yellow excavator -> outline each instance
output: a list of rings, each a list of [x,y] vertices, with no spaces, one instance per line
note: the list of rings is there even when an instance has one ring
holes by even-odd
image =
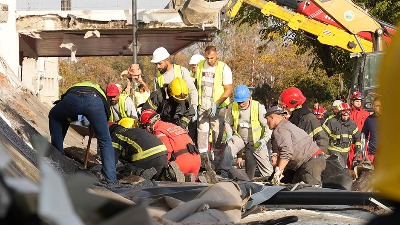
[[[194,0],[174,0],[181,3],[176,5],[185,24],[190,25],[200,25],[225,16],[229,19],[235,17],[242,5],[247,4],[259,9],[266,16],[272,16],[287,22],[287,25],[293,30],[302,30],[315,37],[320,43],[331,46],[338,47],[350,52],[352,57],[356,57],[353,73],[353,80],[350,92],[358,90],[362,92],[365,97],[364,108],[368,110],[372,110],[372,103],[376,92],[377,84],[377,70],[385,48],[390,44],[391,37],[396,31],[395,27],[374,18],[358,6],[349,0],[278,0],[274,1],[254,0],[230,0],[216,1]]]

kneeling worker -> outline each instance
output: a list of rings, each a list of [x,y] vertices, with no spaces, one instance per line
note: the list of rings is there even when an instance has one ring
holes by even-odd
[[[112,144],[115,151],[116,159],[125,164],[124,175],[134,175],[141,176],[146,179],[153,179],[158,180],[164,168],[168,166],[167,155],[167,147],[157,137],[149,133],[145,129],[138,128],[139,124],[137,119],[127,118],[122,118],[118,124],[109,122],[109,129],[112,140]]]
[[[256,169],[257,166],[263,178],[264,177],[268,177],[273,173],[273,168],[269,160],[268,154],[267,143],[271,137],[272,131],[268,128],[266,119],[264,117],[266,110],[264,106],[258,102],[251,99],[251,93],[247,86],[241,84],[236,87],[234,91],[234,102],[228,106],[227,114],[225,120],[226,140],[227,146],[226,146],[220,166],[220,172],[225,171],[229,171],[232,164],[233,157],[237,154],[237,164],[239,168],[243,164],[242,160],[243,154],[245,157],[245,169],[246,173],[251,180],[254,178]]]
[[[140,122],[143,127],[149,132],[153,134],[157,137],[164,143],[167,148],[168,152],[168,159],[171,165],[174,161],[178,165],[180,170],[185,174],[185,177],[176,177],[177,182],[193,181],[194,177],[190,174],[193,174],[196,178],[200,169],[200,156],[198,151],[193,142],[189,136],[187,131],[181,127],[177,125],[170,123],[165,122],[160,120],[160,115],[151,109],[143,110],[141,117]]]
[[[321,185],[321,174],[327,165],[322,151],[308,134],[303,130],[290,122],[285,120],[284,114],[287,112],[277,106],[273,106],[267,110],[266,117],[269,128],[273,130],[272,149],[274,153],[271,158],[273,165],[276,166],[274,175],[272,181],[273,184],[280,184],[285,169],[291,169],[296,171],[293,178],[292,182],[295,183],[303,181],[307,184],[317,185]]]

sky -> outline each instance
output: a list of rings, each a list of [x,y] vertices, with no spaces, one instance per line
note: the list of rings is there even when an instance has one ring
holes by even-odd
[[[131,9],[132,0],[71,0],[71,10],[106,10],[104,9],[113,10],[122,10]],[[61,0],[17,0],[17,11],[38,11],[61,10]],[[162,9],[168,4],[170,0],[137,0],[137,9]]]

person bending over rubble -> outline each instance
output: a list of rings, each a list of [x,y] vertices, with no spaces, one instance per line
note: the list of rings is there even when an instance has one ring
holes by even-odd
[[[227,144],[224,151],[222,160],[219,167],[218,173],[225,174],[231,169],[233,157],[237,155],[237,162],[238,167],[241,167],[243,163],[242,158],[244,154],[245,160],[245,169],[246,173],[251,180],[254,178],[256,168],[257,166],[263,177],[268,177],[273,173],[273,168],[269,160],[268,154],[267,143],[271,137],[272,131],[268,128],[266,119],[264,117],[266,110],[264,106],[258,102],[251,99],[251,93],[247,86],[241,84],[236,87],[234,91],[234,102],[228,106],[227,114],[225,119],[226,141]]]
[[[294,170],[295,172],[292,182],[297,183],[302,181],[307,184],[316,185],[321,185],[321,174],[327,165],[322,151],[312,139],[304,130],[285,120],[284,115],[287,113],[283,109],[277,106],[273,106],[267,110],[266,117],[269,128],[273,130],[272,148],[273,152],[271,157],[272,163],[275,167],[275,171],[272,180],[272,184],[279,184],[284,175],[283,174],[285,170],[290,169]]]
[[[123,118],[117,124],[113,122],[109,122],[109,129],[116,157],[116,160],[120,160],[125,166],[125,169],[119,174],[123,177],[134,175],[140,176],[146,179],[153,179],[158,180],[163,172],[164,168],[168,166],[167,155],[167,149],[163,142],[156,137],[145,130],[140,128],[137,119],[127,118]]]
[[[147,101],[142,105],[142,110],[150,109],[154,110],[159,114],[162,121],[172,123],[182,127],[182,128],[187,129],[188,125],[195,113],[194,107],[190,104],[189,91],[188,86],[184,79],[180,78],[175,78],[167,85],[152,92],[149,97]]]
[[[60,152],[64,154],[63,143],[65,137],[71,121],[77,120],[78,115],[82,115],[87,118],[97,138],[101,155],[102,163],[102,172],[105,176],[105,182],[111,184],[117,183],[115,159],[114,150],[112,146],[110,134],[109,135],[107,121],[111,114],[105,91],[97,84],[87,81],[75,84],[66,91],[66,93],[61,96],[61,100],[55,102],[56,105],[51,109],[48,116],[49,118],[49,127],[52,145],[57,148]]]
[[[193,142],[190,138],[187,131],[181,127],[177,125],[170,123],[165,122],[160,120],[160,115],[151,109],[147,109],[142,112],[140,121],[141,125],[149,132],[153,134],[159,138],[166,146],[168,151],[168,160],[172,166],[176,163],[181,171],[186,175],[184,176],[178,176],[181,174],[175,174],[177,182],[183,182],[188,181],[193,182],[197,176],[200,169],[200,156],[198,151]]]

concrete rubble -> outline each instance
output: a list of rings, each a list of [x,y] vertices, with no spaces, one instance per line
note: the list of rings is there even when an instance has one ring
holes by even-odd
[[[0,84],[2,88],[0,98],[0,168],[2,172],[0,176],[0,221],[5,224],[153,224],[277,224],[281,220],[295,224],[364,224],[377,213],[383,212],[373,204],[366,203],[362,206],[346,205],[315,205],[299,204],[295,205],[281,204],[273,205],[265,202],[269,199],[273,200],[285,187],[267,186],[262,183],[247,182],[221,182],[213,185],[201,183],[187,183],[181,184],[166,182],[158,182],[140,179],[133,180],[129,188],[110,190],[94,185],[97,178],[81,167],[83,158],[80,154],[74,159],[62,155],[49,144],[48,117],[49,108],[39,102],[33,93],[21,87],[15,88],[4,75],[0,73]],[[67,151],[72,156],[84,152],[86,148],[81,136],[71,128],[65,141]],[[90,167],[99,163],[92,155]]]

